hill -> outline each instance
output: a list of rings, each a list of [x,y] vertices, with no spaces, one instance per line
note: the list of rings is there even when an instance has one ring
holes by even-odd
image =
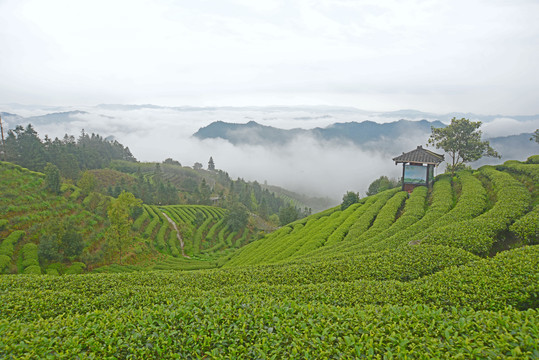
[[[105,138],[93,133],[89,135],[83,130],[78,138],[66,134],[62,139],[57,138],[53,140],[46,136],[42,141],[32,124],[25,127],[19,125],[8,131],[5,143],[6,160],[34,171],[44,171],[48,162],[57,167],[61,177],[71,182],[83,183],[87,187],[86,192],[91,190],[116,197],[123,191],[131,192],[147,204],[161,205],[184,204],[218,205],[230,207],[236,203],[240,203],[267,221],[272,215],[276,217],[281,208],[301,198],[305,204],[318,210],[319,200],[297,195],[291,192],[287,193],[288,198],[281,197],[261,187],[256,181],[249,182],[242,179],[232,180],[226,172],[213,168],[207,171],[202,168],[202,164],[198,163],[192,168],[181,166],[179,161],[168,158],[161,163],[139,163],[128,149],[110,136]],[[82,112],[67,112],[45,115],[45,119],[61,115],[67,119]]]
[[[243,225],[234,229],[227,224],[227,217],[230,211],[216,206],[192,205],[166,206],[144,205],[131,213],[130,244],[121,257],[110,240],[110,219],[107,211],[110,203],[117,199],[98,192],[86,192],[75,185],[63,184],[59,195],[46,190],[44,174],[32,171],[10,163],[0,162],[0,249],[0,273],[65,273],[99,269],[103,271],[124,271],[158,269],[190,269],[216,267],[218,259],[234,249],[246,244],[267,227],[260,219],[254,217]],[[32,257],[27,259],[25,249],[32,249]],[[171,217],[172,223],[166,217]]]
[[[0,299],[3,303],[0,326],[5,334],[0,354],[5,357],[35,357],[236,358],[537,358],[539,354],[539,237],[539,159],[536,155],[526,162],[508,161],[498,166],[486,166],[474,171],[462,171],[454,178],[439,175],[432,191],[420,186],[410,195],[395,188],[364,199],[346,209],[335,207],[294,222],[228,255],[222,268],[187,272],[136,272],[128,274],[90,274],[71,276],[6,275],[0,277]]]
[[[303,129],[298,128],[288,130],[262,125],[254,121],[250,121],[244,124],[228,123],[221,121],[214,122],[205,127],[199,129],[193,136],[200,139],[223,139],[235,145],[283,146],[307,138],[314,139],[322,144],[331,141],[344,145],[351,143],[363,150],[391,153],[399,153],[402,149],[402,141],[395,141],[406,139],[425,144],[431,132],[431,126],[437,128],[446,126],[441,122],[422,120],[418,121],[400,120],[386,123],[378,123],[371,121],[338,123],[334,123],[323,128]],[[487,138],[493,148],[502,154],[504,160],[515,159],[523,159],[536,153],[536,145],[532,142],[528,141],[532,134],[527,132],[520,134]],[[492,163],[492,160],[485,158],[473,165],[478,166]]]
[[[199,139],[218,138],[224,139],[235,145],[241,144],[262,145],[282,145],[290,142],[300,136],[308,136],[318,140],[325,141],[337,140],[343,142],[350,142],[362,147],[368,147],[370,143],[375,143],[381,141],[391,143],[391,139],[402,137],[415,137],[430,134],[431,126],[438,127],[446,126],[439,121],[432,121],[423,120],[419,121],[399,120],[399,121],[381,124],[371,121],[340,123],[335,123],[324,128],[318,127],[310,130],[302,129],[296,129],[286,130],[262,125],[252,121],[245,124],[235,124],[218,121],[200,129],[193,135]]]

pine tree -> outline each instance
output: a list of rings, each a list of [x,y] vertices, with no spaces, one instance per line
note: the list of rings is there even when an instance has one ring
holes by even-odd
[[[210,157],[208,164],[208,170],[213,171],[215,170],[215,165],[212,157]]]
[[[45,173],[45,185],[48,191],[49,191],[54,194],[56,194],[60,193],[60,173],[58,167],[57,168],[54,164],[48,163],[47,164],[44,171]]]

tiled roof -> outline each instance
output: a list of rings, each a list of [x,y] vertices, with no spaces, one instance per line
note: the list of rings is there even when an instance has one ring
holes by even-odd
[[[411,151],[407,153],[403,153],[403,154],[392,159],[397,163],[402,163],[413,162],[427,164],[433,164],[437,165],[444,160],[444,155],[438,154],[428,150],[422,148],[421,144],[416,149]]]

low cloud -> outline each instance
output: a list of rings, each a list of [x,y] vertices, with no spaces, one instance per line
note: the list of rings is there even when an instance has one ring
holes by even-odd
[[[124,145],[129,147],[134,156],[141,161],[162,161],[169,157],[179,161],[185,166],[192,166],[196,161],[206,166],[211,155],[214,159],[216,167],[225,171],[233,178],[241,177],[247,180],[265,182],[311,196],[328,196],[339,202],[345,192],[350,190],[364,195],[370,183],[381,175],[397,178],[401,176],[402,168],[393,163],[392,158],[400,154],[414,149],[418,145],[425,145],[429,134],[418,133],[414,136],[405,136],[395,139],[385,139],[369,142],[360,148],[355,144],[341,140],[323,141],[304,134],[278,145],[260,145],[254,141],[247,145],[234,145],[222,139],[198,139],[192,136],[198,129],[218,120],[234,123],[245,123],[252,120],[265,125],[286,129],[323,127],[336,122],[375,120],[382,122],[399,119],[401,114],[394,117],[381,114],[365,114],[361,112],[294,108],[277,110],[256,108],[166,108],[105,106],[101,107],[81,107],[76,109],[84,111],[71,114],[60,121],[44,120],[33,123],[41,138],[46,134],[50,137],[63,137],[65,133],[78,137],[82,129],[87,133],[97,133],[104,137],[112,135]],[[485,134],[499,135],[509,127],[513,130],[521,127],[525,132],[531,124],[509,119],[497,119],[484,125]],[[40,112],[34,108],[29,109],[8,109],[11,113],[37,116],[51,113],[51,109],[45,109]],[[75,109],[55,109],[55,111],[67,111]],[[248,133],[242,134],[247,137],[255,135]]]
[[[519,121],[515,119],[506,117],[500,117],[502,118],[497,118],[490,122],[486,122],[482,124],[481,129],[485,137],[489,138],[507,136],[513,134],[527,133],[531,133],[536,130],[539,126],[536,119],[528,121]]]

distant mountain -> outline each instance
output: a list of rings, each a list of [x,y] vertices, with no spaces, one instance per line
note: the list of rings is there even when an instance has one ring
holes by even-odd
[[[28,117],[24,119],[25,122],[33,124],[38,124],[63,123],[70,122],[74,120],[77,116],[89,114],[89,113],[85,111],[76,110],[74,111],[58,112],[37,116]]]
[[[385,141],[391,141],[397,138],[408,135],[414,137],[431,134],[431,126],[438,127],[445,127],[441,121],[430,121],[424,120],[418,121],[400,120],[395,122],[380,124],[372,121],[336,123],[323,128],[318,127],[313,129],[294,129],[288,130],[262,125],[253,121],[243,124],[226,123],[221,121],[215,122],[198,130],[193,136],[200,139],[219,138],[226,140],[235,145],[245,144],[274,145],[282,145],[290,142],[301,135],[308,136],[321,141],[336,141],[350,142],[362,147],[370,142]]]
[[[0,112],[0,115],[3,121],[8,123],[11,125],[12,123],[16,123],[20,122],[23,118],[20,116],[19,115],[6,112]]]
[[[199,139],[218,138],[224,139],[235,145],[246,144],[276,144],[283,145],[293,140],[296,136],[309,134],[309,130],[299,129],[286,130],[259,124],[253,120],[245,124],[241,124],[227,123],[222,121],[218,121],[200,129],[193,135]]]
[[[539,146],[536,142],[530,141],[532,133],[524,133],[517,135],[513,135],[501,137],[496,137],[487,139],[492,147],[502,156],[501,160],[499,159],[485,157],[476,162],[472,163],[473,168],[488,164],[496,164],[508,160],[516,160],[523,161],[532,155],[539,154]]]

